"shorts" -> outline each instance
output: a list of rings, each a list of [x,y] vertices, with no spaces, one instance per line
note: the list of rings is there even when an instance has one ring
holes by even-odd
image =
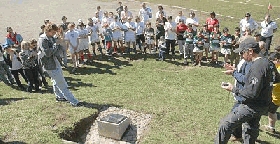
[[[134,36],[129,36],[125,37],[125,42],[135,42],[136,40]]]
[[[75,49],[70,46],[69,48],[69,52],[72,54],[77,53],[80,51],[78,47],[77,50],[73,50]]]
[[[113,41],[122,41],[123,39],[122,35],[120,34],[122,33],[118,33],[114,34],[113,32],[113,39],[112,37]]]
[[[275,114],[279,106],[275,105],[272,101],[269,105],[268,112],[273,113],[271,114]]]
[[[87,50],[89,48],[88,41],[87,39],[80,39],[78,47],[79,52],[80,51]]]
[[[221,53],[225,55],[225,54],[230,55],[231,55],[231,49],[223,48],[221,48]]]
[[[154,44],[154,39],[152,39],[148,38],[147,40],[146,38],[146,44]]]
[[[95,43],[100,42],[100,40],[98,36],[90,36],[88,37],[90,45],[91,43]]]

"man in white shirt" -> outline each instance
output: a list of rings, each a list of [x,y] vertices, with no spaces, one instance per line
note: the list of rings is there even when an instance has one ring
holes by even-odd
[[[192,29],[195,31],[197,31],[197,27],[199,26],[199,22],[197,18],[196,19],[195,14],[192,10],[189,15],[190,17],[186,19],[186,23],[185,21],[186,25],[191,24],[192,25]]]
[[[179,11],[178,15],[179,14],[175,19],[175,22],[178,26],[179,22],[180,19],[183,20],[184,24],[186,21],[186,17],[184,16],[183,15],[182,11]]]
[[[261,23],[261,29],[262,27],[261,34],[261,41],[264,41],[266,43],[265,48],[266,48],[266,52],[268,52],[270,49],[270,47],[273,35],[277,30],[277,26],[276,22],[272,21],[271,22],[270,16],[271,15],[267,14],[264,21],[262,22]]]
[[[257,31],[258,25],[251,17],[250,13],[246,13],[245,15],[245,19],[244,17],[240,22],[240,25],[241,35],[243,35],[246,29],[247,28],[249,28],[253,34],[256,29]]]
[[[139,11],[139,17],[140,17],[142,22],[147,23],[152,16],[152,12],[150,8],[146,6],[146,3],[142,3],[142,7]]]
[[[173,20],[172,22],[172,16],[168,16],[168,22],[165,23],[164,27],[165,31],[166,47],[166,54],[169,54],[170,48],[171,47],[172,56],[176,55],[175,54],[175,43],[177,35],[176,32],[176,24]]]
[[[101,11],[101,7],[99,6],[97,6],[97,10],[98,16],[99,21],[101,21],[103,17],[103,12]]]
[[[134,18],[133,17],[133,16],[131,12],[129,11],[128,10],[127,6],[124,6],[124,9],[121,13],[121,19],[122,23],[125,23],[126,22],[128,17]]]

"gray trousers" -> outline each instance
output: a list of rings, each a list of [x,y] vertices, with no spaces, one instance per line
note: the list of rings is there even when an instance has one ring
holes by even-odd
[[[240,104],[235,108],[226,116],[221,120],[218,132],[215,140],[215,144],[226,144],[228,141],[233,131],[234,130],[239,127],[243,124],[242,135],[244,142],[242,143],[247,144],[255,144],[255,140],[256,141],[259,134],[259,123],[261,116],[261,115],[266,113],[268,107],[252,107],[244,104]]]
[[[14,79],[12,75],[11,74],[11,70],[10,72],[9,67],[4,61],[0,61],[0,80],[2,80],[5,84],[9,84],[14,83]],[[7,78],[8,76],[8,80]]]

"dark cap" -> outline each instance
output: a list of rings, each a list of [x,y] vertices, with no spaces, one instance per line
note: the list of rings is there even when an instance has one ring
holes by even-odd
[[[251,14],[247,12],[245,15],[245,17],[250,17],[251,15]]]
[[[245,50],[247,50],[251,48],[252,49],[256,49],[260,50],[259,44],[254,38],[250,37],[249,37],[245,39],[239,44],[239,48],[235,49],[234,51],[235,53],[239,53]]]
[[[64,15],[62,18],[63,21],[63,19],[67,19],[66,15],[65,17]]]

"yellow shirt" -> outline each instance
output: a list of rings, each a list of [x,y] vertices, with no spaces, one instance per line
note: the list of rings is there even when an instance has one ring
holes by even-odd
[[[280,106],[280,83],[277,83],[272,86],[274,86],[272,92],[272,102],[276,105]],[[275,65],[278,71],[279,73],[280,71],[280,63],[276,63]]]

